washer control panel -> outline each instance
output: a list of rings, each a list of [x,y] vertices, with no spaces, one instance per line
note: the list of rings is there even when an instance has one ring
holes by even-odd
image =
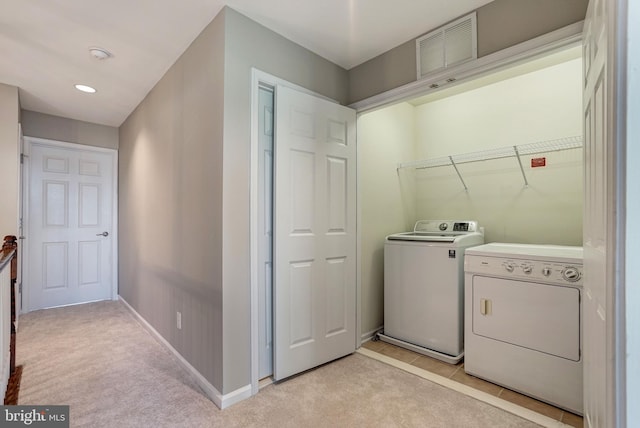
[[[574,263],[563,263],[535,260],[526,260],[511,258],[478,256],[474,255],[465,255],[465,271],[509,278],[528,279],[555,284],[578,285],[582,285],[583,276],[582,273],[582,264]]]

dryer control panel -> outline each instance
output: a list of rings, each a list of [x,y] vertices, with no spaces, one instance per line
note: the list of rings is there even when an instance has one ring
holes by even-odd
[[[467,254],[465,257],[465,271],[475,273],[498,277],[510,278],[527,279],[535,281],[560,285],[582,285],[583,276],[582,273],[582,264],[574,263],[561,263],[536,260],[501,257],[479,256]]]

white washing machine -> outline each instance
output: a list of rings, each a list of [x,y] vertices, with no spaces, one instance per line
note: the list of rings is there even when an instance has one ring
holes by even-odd
[[[581,344],[581,303],[583,254],[582,247],[491,243],[468,249],[465,254],[465,372],[578,414],[583,412],[583,382]]]
[[[463,341],[464,335],[463,321],[464,287],[464,250],[470,246],[483,244],[485,234],[475,221],[457,221],[423,220],[416,223],[414,231],[390,235],[386,238],[384,250],[384,332],[378,335],[380,339],[453,364],[459,362],[464,353]]]

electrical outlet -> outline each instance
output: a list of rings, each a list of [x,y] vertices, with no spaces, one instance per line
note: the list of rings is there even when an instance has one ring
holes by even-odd
[[[176,318],[177,325],[177,329],[180,330],[181,330],[182,326],[182,314],[178,310]]]

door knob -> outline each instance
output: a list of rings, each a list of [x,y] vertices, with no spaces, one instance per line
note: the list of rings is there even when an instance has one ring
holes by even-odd
[[[106,232],[103,232],[95,235],[98,236],[102,236],[106,237],[110,234],[109,233],[105,231]]]

